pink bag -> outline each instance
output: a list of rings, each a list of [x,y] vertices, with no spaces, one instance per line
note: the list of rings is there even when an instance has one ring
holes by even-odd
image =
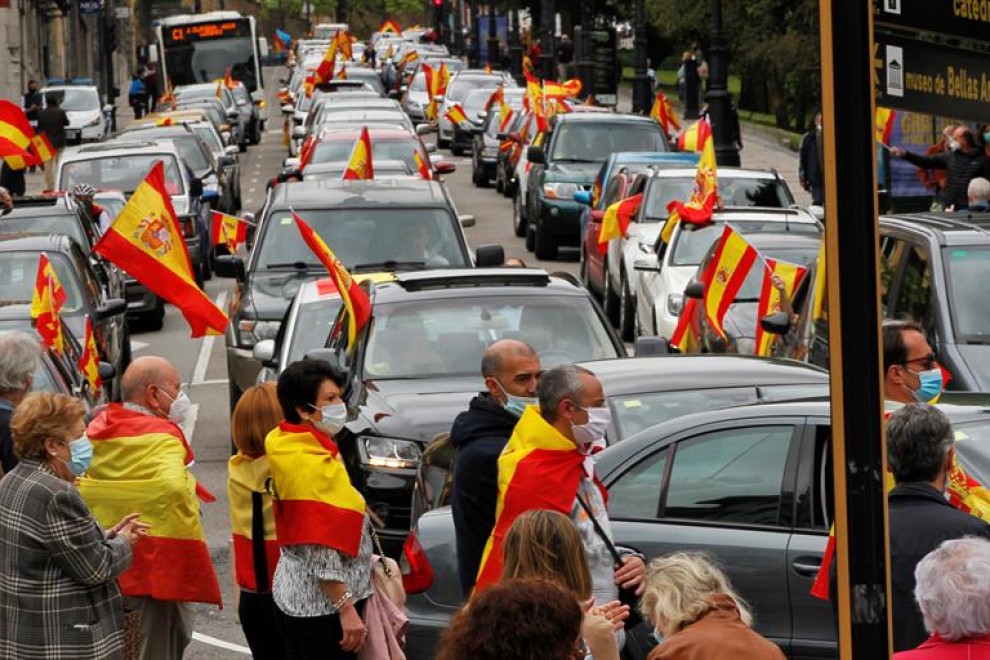
[[[364,612],[364,621],[368,631],[368,635],[358,656],[359,660],[405,660],[404,647],[408,621],[405,611],[392,601],[385,590],[386,585],[381,583],[381,570],[373,570],[372,577],[373,592],[366,602]],[[377,565],[383,559],[377,555],[373,555],[372,562]]]

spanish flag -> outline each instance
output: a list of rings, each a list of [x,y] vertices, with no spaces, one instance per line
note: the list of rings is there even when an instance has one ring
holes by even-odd
[[[231,69],[228,65],[225,71],[225,75],[223,80],[224,86],[228,89],[233,89],[237,87],[237,82],[232,78]]]
[[[430,97],[425,113],[428,120],[436,120],[438,110],[437,103],[435,99],[438,96],[444,96],[450,80],[450,74],[444,62],[441,62],[440,67],[435,69],[426,64],[423,65],[426,86],[429,91]]]
[[[190,325],[193,338],[209,334],[222,335],[228,322],[227,317],[197,285],[177,217],[165,187],[164,165],[158,160],[145,179],[137,188],[93,250],[121,268],[152,291],[179,309]]]
[[[788,299],[793,299],[794,292],[808,269],[799,265],[773,259],[765,259],[766,271],[757,310],[755,344],[755,354],[759,356],[770,356],[775,336],[764,331],[760,319],[767,315],[780,311],[781,296],[779,291],[773,284],[772,279],[775,275],[782,280],[785,286],[785,292]]]
[[[318,234],[301,218],[293,211],[293,216],[304,241],[326,268],[339,292],[350,319],[347,325],[348,333],[348,351],[352,350],[356,344],[357,333],[365,327],[371,316],[371,304],[367,293],[359,287],[347,270]]]
[[[374,170],[372,156],[372,149],[369,131],[366,126],[362,128],[360,135],[353,148],[346,168],[342,177],[345,180],[369,180],[374,178]]]
[[[710,264],[705,284],[704,301],[706,318],[711,326],[721,337],[726,338],[726,334],[722,325],[723,320],[728,308],[734,301],[758,255],[757,251],[736,231],[730,225],[726,224]]]
[[[504,108],[504,88],[501,83],[491,95],[485,105],[484,108],[487,113],[497,103]]]
[[[273,483],[273,506],[278,545],[283,546],[309,544],[328,546],[353,557],[358,554],[365,518],[365,500],[351,483],[337,446],[333,439],[308,426],[283,422],[269,433],[265,442]]]
[[[388,33],[401,34],[402,31],[398,23],[393,19],[389,18],[384,21],[380,26],[378,30],[379,33]]]
[[[35,326],[45,345],[53,349],[60,355],[63,351],[63,338],[59,313],[67,298],[66,294],[55,271],[48,258],[46,253],[42,252],[40,256],[30,310],[31,317],[35,322]]]
[[[85,320],[85,339],[82,353],[77,364],[82,373],[85,377],[93,393],[98,393],[102,387],[102,381],[98,370],[100,358],[95,341],[92,322],[88,315]]]
[[[339,31],[335,34],[334,41],[336,46],[336,50],[345,60],[349,60],[353,58],[352,47],[352,41],[348,32],[346,31]]]
[[[414,149],[414,160],[417,166],[419,174],[423,179],[428,180],[432,179],[429,168],[426,163],[423,157],[420,153],[418,149]]]
[[[271,592],[273,575],[280,552],[277,541],[271,496],[268,492],[267,483],[271,475],[268,458],[264,456],[253,459],[238,452],[229,459],[227,488],[233,543],[235,580],[241,588],[257,592]]]
[[[702,119],[697,122],[685,130],[678,138],[678,151],[701,152],[704,140],[704,135],[702,132],[702,124],[707,124],[706,119]]]
[[[683,354],[701,352],[701,335],[700,328],[696,326],[697,308],[699,301],[693,298],[686,298],[675,330],[670,339],[670,345],[676,347]]]
[[[161,105],[175,108],[175,97],[173,88],[170,77],[166,77],[166,86],[165,93],[160,97],[159,102]]]
[[[168,127],[174,125],[174,121],[172,117],[168,116],[160,119],[156,122],[156,126],[164,127]]]
[[[640,193],[618,201],[607,208],[604,214],[598,240],[599,252],[604,255],[607,251],[607,246],[610,241],[624,236],[633,217],[637,214],[644,196]]]
[[[514,115],[514,111],[508,104],[502,103],[499,110],[499,132],[503,133],[507,131],[510,123]]]
[[[884,145],[889,145],[890,137],[896,117],[896,112],[890,109],[877,106],[875,112],[875,137],[876,141]]]
[[[539,509],[555,510],[569,516],[575,501],[583,471],[584,458],[572,441],[562,435],[541,417],[537,407],[529,405],[523,413],[498,461],[498,494],[496,506],[496,522],[483,554],[475,588],[476,594],[499,580],[503,570],[503,543],[506,534],[517,517],[528,510]]]
[[[669,243],[675,227],[682,221],[703,225],[711,221],[714,210],[718,203],[717,168],[712,134],[710,124],[704,119],[696,124],[697,129],[696,134],[701,154],[698,165],[692,194],[687,204],[676,199],[668,204],[667,209],[670,215],[661,232],[661,238],[664,242]]]
[[[455,125],[468,121],[468,117],[462,107],[459,103],[454,103],[443,117]]]
[[[826,306],[827,297],[826,292],[827,284],[826,269],[827,265],[826,254],[826,242],[823,236],[816,262],[815,279],[813,283],[814,293],[812,308],[812,318],[814,322],[828,318]]]
[[[216,211],[212,211],[211,244],[215,246],[226,245],[230,254],[234,254],[238,246],[246,242],[247,232],[247,224],[237,217]]]
[[[650,116],[655,119],[667,135],[671,135],[678,130],[680,130],[681,126],[677,118],[673,107],[662,91],[658,90],[657,94],[650,112]]]
[[[313,79],[312,83],[314,87],[323,84],[332,80],[336,64],[337,44],[336,40],[332,40],[326,51],[323,58],[312,75]]]
[[[43,131],[36,134],[31,141],[34,153],[36,154],[40,162],[44,163],[52,160],[55,156],[55,150],[46,134]]]
[[[543,81],[543,96],[551,98],[573,98],[578,96],[582,89],[581,79],[574,78],[561,83],[553,81]]]
[[[412,63],[419,59],[418,53],[414,50],[408,50],[398,64],[399,68],[404,69],[407,65]]]
[[[30,164],[38,164],[38,159],[32,151],[32,140],[35,136],[34,130],[30,125],[23,110],[12,102],[5,100],[0,100],[0,158],[4,159],[12,169],[19,170]]]
[[[130,512],[140,512],[142,521],[150,524],[149,535],[134,546],[131,566],[119,578],[121,590],[127,596],[149,596],[158,600],[221,604],[220,590],[201,523],[197,482],[187,468],[193,459],[193,454],[180,428],[169,420],[129,409],[118,403],[112,403],[88,425],[87,434],[93,445],[93,460],[85,476],[80,479],[78,489],[94,516],[103,528],[111,527]]]

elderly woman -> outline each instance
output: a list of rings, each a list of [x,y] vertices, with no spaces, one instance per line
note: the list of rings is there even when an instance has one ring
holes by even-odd
[[[10,432],[10,419],[15,408],[33,387],[33,376],[38,367],[41,348],[37,337],[23,332],[15,331],[0,332],[0,475],[11,470],[17,463]]]
[[[785,656],[778,647],[751,630],[752,617],[745,603],[733,591],[728,579],[719,568],[698,554],[677,553],[651,561],[646,578],[646,586],[641,605],[643,614],[652,624],[661,643],[648,655],[648,660],[715,660],[725,658],[736,660],[783,660]]]
[[[953,659],[990,660],[990,541],[983,538],[967,537],[944,542],[920,561],[915,570],[916,585],[915,596],[923,616],[925,627],[931,634],[930,638],[915,649],[894,654],[895,660],[948,660]]]
[[[0,482],[0,658],[117,658],[124,644],[123,607],[116,579],[131,563],[131,547],[146,531],[133,513],[106,532],[102,531],[73,485],[75,476],[68,466],[72,461],[71,445],[85,439],[84,406],[76,399],[62,394],[38,393],[28,395],[19,405],[11,420],[14,448],[21,462]]]

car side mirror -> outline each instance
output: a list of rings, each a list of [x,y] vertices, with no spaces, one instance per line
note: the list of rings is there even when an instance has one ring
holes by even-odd
[[[127,304],[126,300],[119,298],[114,298],[108,300],[102,305],[95,310],[96,317],[100,320],[120,315],[125,313],[127,309]]]
[[[791,324],[791,316],[786,312],[780,311],[765,316],[760,319],[760,323],[763,330],[771,334],[778,335],[785,335],[790,330]]]
[[[527,155],[527,160],[532,163],[539,164],[545,163],[545,155],[542,147],[536,146],[532,146],[528,148]]]
[[[236,157],[239,152],[239,147],[236,145],[227,145],[224,149],[224,153],[229,156]]]
[[[590,214],[591,220],[595,222],[602,222],[604,215],[604,211],[600,209],[591,209]]]
[[[576,202],[586,205],[591,206],[591,193],[588,191],[579,190],[574,193],[573,197]]]
[[[304,139],[306,136],[306,128],[303,126],[295,126],[292,130],[292,139]]]
[[[100,361],[98,364],[97,370],[98,374],[105,385],[112,381],[116,376],[116,370],[112,364],[108,362]]]
[[[637,338],[634,344],[634,356],[641,357],[671,354],[670,345],[667,339],[657,336],[642,336]]]
[[[246,281],[246,274],[244,261],[242,257],[234,255],[216,255],[214,261],[214,270],[218,277],[229,278],[233,278],[240,282]]]
[[[456,165],[452,161],[444,160],[440,160],[434,164],[434,171],[439,174],[450,174],[456,171]]]
[[[256,343],[252,350],[252,355],[253,359],[268,367],[274,367],[275,343],[274,339],[265,339]]]
[[[466,228],[474,227],[476,224],[476,219],[474,215],[460,215],[459,220],[461,227]]]
[[[636,257],[633,264],[634,270],[642,272],[660,272],[660,261],[656,255],[647,253],[648,254],[641,254]],[[600,214],[603,213],[599,210],[592,211],[592,219],[594,219],[596,212]],[[601,221],[601,215],[598,220]]]
[[[416,128],[416,134],[419,136],[424,136],[430,134],[434,131],[434,126],[429,123],[420,123]]]
[[[704,283],[698,280],[694,279],[684,288],[684,297],[699,300],[704,297],[705,286]]]
[[[430,154],[438,152],[437,151],[437,147],[435,143],[430,143],[425,145],[426,152]]]
[[[218,158],[218,164],[223,167],[231,167],[237,163],[236,158],[231,155],[223,155]]]
[[[475,261],[478,268],[488,267],[498,267],[503,265],[505,261],[504,249],[503,246],[495,244],[480,245],[476,250]]]
[[[197,198],[202,197],[203,193],[203,184],[201,179],[197,178],[190,179],[189,189],[190,187],[190,195]]]

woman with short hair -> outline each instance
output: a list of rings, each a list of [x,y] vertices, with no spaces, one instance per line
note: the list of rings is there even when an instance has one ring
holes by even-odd
[[[10,431],[10,419],[15,408],[32,389],[34,375],[37,370],[41,353],[41,345],[37,336],[19,331],[0,331],[0,475],[13,469],[17,462]]]
[[[10,423],[16,453],[21,462],[0,481],[0,657],[26,660],[56,657],[119,658],[124,644],[124,609],[116,579],[131,563],[133,545],[147,530],[132,513],[106,532],[102,531],[73,484],[77,475],[70,465],[80,463],[82,454],[75,448],[90,442],[85,438],[84,407],[80,401],[64,394],[34,393],[24,398],[15,411]]]
[[[719,660],[725,658],[736,660],[783,660],[785,656],[780,648],[751,629],[752,616],[746,604],[733,590],[728,579],[718,567],[699,553],[677,553],[653,560],[649,565],[641,605],[642,613],[652,624],[661,643],[648,655],[648,660]]]

